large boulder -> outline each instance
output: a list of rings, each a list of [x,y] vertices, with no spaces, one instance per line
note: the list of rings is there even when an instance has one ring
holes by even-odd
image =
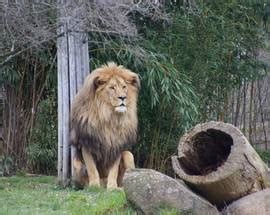
[[[136,207],[146,214],[157,214],[157,210],[162,207],[174,208],[181,212],[191,212],[192,214],[207,215],[214,215],[219,214],[218,210],[206,200],[190,191],[181,181],[172,178],[154,170],[148,169],[134,169],[129,171],[125,173],[123,185],[128,200],[133,203]]]
[[[246,196],[234,202],[225,209],[224,209],[222,214],[227,215],[256,215],[254,214],[262,215],[266,215],[270,214],[270,188],[263,190]]]

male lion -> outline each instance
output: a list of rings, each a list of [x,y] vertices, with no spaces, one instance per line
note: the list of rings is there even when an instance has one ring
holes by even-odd
[[[99,186],[103,183],[107,183],[107,188],[115,188],[121,185],[122,178],[125,170],[129,168],[134,168],[134,162],[133,155],[127,149],[136,142],[137,134],[137,99],[140,83],[138,75],[125,68],[122,66],[118,66],[114,63],[109,63],[97,69],[88,75],[82,87],[76,96],[72,105],[71,116],[71,127],[70,140],[75,149],[74,167],[75,173],[75,182],[80,185],[84,185],[89,182],[89,186]],[[85,166],[87,171],[87,176],[85,173]]]

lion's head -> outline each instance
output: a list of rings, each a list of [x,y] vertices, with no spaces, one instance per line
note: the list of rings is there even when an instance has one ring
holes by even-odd
[[[137,92],[140,85],[138,75],[130,71],[121,66],[117,66],[116,64],[112,63],[108,63],[108,64],[94,71],[90,76],[88,82],[92,85],[92,89],[95,99],[100,107],[105,105],[113,111],[124,114],[129,108],[133,108],[134,105],[136,105]]]

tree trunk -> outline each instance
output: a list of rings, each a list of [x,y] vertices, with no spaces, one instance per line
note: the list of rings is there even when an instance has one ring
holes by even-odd
[[[178,148],[178,156],[172,157],[173,168],[176,174],[212,203],[221,207],[230,202],[248,194],[261,190],[269,186],[269,180],[267,179],[268,169],[264,163],[239,129],[230,124],[212,121],[207,123],[199,124],[181,138]]]
[[[60,35],[57,41],[58,74],[58,179],[59,183],[65,186],[68,184],[69,180],[73,173],[72,162],[72,156],[74,155],[74,151],[70,149],[69,140],[69,121],[70,107],[74,97],[81,86],[85,77],[89,71],[88,37],[84,32],[82,27],[78,21],[81,14],[71,13],[70,10],[75,9],[75,2],[68,0],[62,0],[58,2],[59,9],[58,13],[59,19],[58,35]],[[78,13],[83,11],[79,10]]]

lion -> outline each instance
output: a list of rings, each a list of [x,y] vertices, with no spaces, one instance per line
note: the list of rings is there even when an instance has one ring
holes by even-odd
[[[103,185],[109,188],[116,188],[121,186],[124,173],[127,169],[135,168],[134,159],[132,154],[128,149],[137,142],[137,126],[138,122],[137,115],[137,101],[140,82],[138,75],[123,66],[110,62],[95,70],[87,76],[83,85],[75,97],[71,110],[70,140],[72,145],[75,149],[75,155],[73,161],[75,184],[83,186],[87,184],[90,186],[99,186]]]

